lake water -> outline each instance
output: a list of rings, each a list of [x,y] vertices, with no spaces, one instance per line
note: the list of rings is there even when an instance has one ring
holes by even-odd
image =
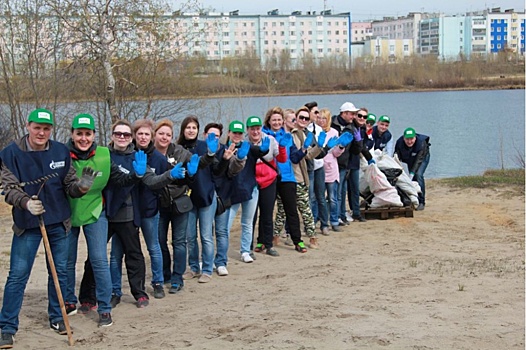
[[[520,152],[524,155],[525,145],[525,90],[483,90],[481,91],[452,91],[349,94],[225,98],[204,100],[200,110],[195,111],[204,125],[208,120],[219,120],[225,124],[233,119],[246,120],[248,116],[255,115],[262,117],[269,108],[276,106],[295,109],[310,101],[317,101],[320,108],[329,108],[333,114],[337,114],[341,105],[347,101],[354,103],[357,107],[366,107],[378,117],[386,113],[391,119],[390,130],[396,140],[406,127],[414,127],[418,133],[430,135],[431,145],[431,159],[426,174],[426,178],[439,178],[481,174],[488,169],[501,168],[502,163],[507,168],[515,168],[519,166],[515,159]]]

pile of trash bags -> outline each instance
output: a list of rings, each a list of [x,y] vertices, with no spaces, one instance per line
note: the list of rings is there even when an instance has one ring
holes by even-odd
[[[371,154],[377,163],[368,165],[362,156],[360,179],[360,194],[366,200],[367,204],[370,208],[414,206],[418,206],[418,194],[421,190],[417,182],[412,180],[408,174],[407,165],[401,162],[396,155],[392,157],[385,153],[379,150],[373,150]]]

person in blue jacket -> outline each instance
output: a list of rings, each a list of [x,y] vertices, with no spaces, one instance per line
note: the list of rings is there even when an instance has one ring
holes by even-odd
[[[0,152],[0,163],[1,181],[5,197],[5,202],[13,206],[13,236],[11,245],[9,274],[4,288],[2,308],[0,314],[0,326],[1,330],[0,349],[13,348],[14,338],[19,326],[19,316],[26,287],[42,237],[40,226],[40,217],[44,224],[54,262],[56,274],[62,293],[66,292],[67,274],[66,270],[68,254],[67,236],[71,228],[71,212],[67,196],[74,198],[82,197],[89,191],[97,174],[91,167],[84,167],[80,181],[71,162],[68,148],[63,144],[50,139],[54,124],[53,114],[45,109],[36,109],[29,114],[26,125],[28,133],[21,138],[12,142]],[[49,264],[47,290],[49,325],[51,329],[64,336],[67,332]]]
[[[414,128],[408,127],[404,132],[402,136],[397,140],[395,147],[395,152],[400,160],[408,165],[409,175],[414,181],[417,181],[422,191],[418,195],[419,204],[416,210],[424,210],[425,206],[425,185],[424,174],[430,159],[429,144],[430,137],[426,135],[416,133]]]
[[[140,200],[138,206],[141,217],[140,227],[150,256],[152,275],[151,285],[152,285],[154,298],[160,299],[165,296],[163,285],[164,284],[162,254],[159,241],[158,228],[159,219],[158,198],[158,194],[143,183],[139,183],[138,188]],[[160,175],[168,170],[168,163],[165,157],[155,149],[153,142],[153,136],[155,124],[152,119],[139,119],[134,122],[132,127],[135,149],[144,151],[147,156],[147,164],[155,174]],[[113,291],[113,295],[122,295],[122,259],[124,255],[121,239],[116,235],[112,240],[112,245],[110,261],[110,266],[112,277]]]
[[[378,120],[377,124],[373,127],[371,137],[372,135],[372,145],[368,149],[378,149],[383,151],[387,154],[392,157],[394,154],[394,140],[391,133],[388,129],[390,125],[390,117],[386,115],[382,115]]]

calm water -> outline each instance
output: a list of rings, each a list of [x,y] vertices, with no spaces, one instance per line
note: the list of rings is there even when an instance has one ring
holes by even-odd
[[[429,178],[438,178],[468,175],[478,175],[491,168],[500,168],[503,161],[505,168],[519,167],[514,159],[520,150],[524,155],[525,143],[525,90],[494,90],[487,91],[404,92],[400,93],[378,93],[364,94],[261,97],[209,99],[203,101],[202,110],[196,111],[198,116],[209,116],[209,120],[214,119],[226,122],[235,119],[246,120],[247,116],[256,115],[263,117],[267,109],[273,106],[295,109],[307,102],[317,101],[320,108],[329,108],[335,115],[344,101],[352,102],[358,107],[364,106],[378,116],[385,114],[389,115],[391,119],[390,129],[396,139],[400,136],[406,127],[413,127],[419,133],[431,136],[431,160],[425,175]]]

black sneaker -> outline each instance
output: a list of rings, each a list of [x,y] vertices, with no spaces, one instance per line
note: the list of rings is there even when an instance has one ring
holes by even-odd
[[[416,211],[421,211],[425,209],[425,204],[421,203],[420,202],[416,209]]]
[[[364,217],[360,216],[353,216],[353,221],[356,222],[365,222],[367,221]]]
[[[112,295],[110,302],[111,307],[114,308],[121,302],[121,297],[116,295]]]
[[[113,324],[111,314],[109,313],[103,313],[99,314],[99,319],[98,326],[101,327],[108,327],[112,325]]]
[[[0,349],[9,349],[13,348],[14,341],[15,339],[13,334],[6,333],[2,333],[1,336],[0,345]]]
[[[77,309],[76,305],[72,303],[67,303],[66,301],[65,306],[66,313],[69,317],[70,316],[77,314]]]
[[[61,335],[66,335],[67,333],[66,327],[64,321],[62,320],[54,323],[50,321],[50,329],[54,330],[56,332]],[[73,333],[73,329],[70,327],[71,332]]]
[[[159,283],[153,285],[153,290],[154,290],[153,294],[154,298],[159,299],[164,298],[165,296],[163,285]]]
[[[175,283],[173,283],[169,291],[170,294],[175,294],[182,290],[183,286],[183,285]]]
[[[89,312],[97,309],[97,306],[88,302],[84,302],[86,303],[81,303],[81,305],[78,310],[78,313],[82,314],[86,314],[89,313]]]
[[[271,247],[266,250],[266,254],[271,256],[275,257],[279,256],[279,254],[277,250],[275,248]]]

